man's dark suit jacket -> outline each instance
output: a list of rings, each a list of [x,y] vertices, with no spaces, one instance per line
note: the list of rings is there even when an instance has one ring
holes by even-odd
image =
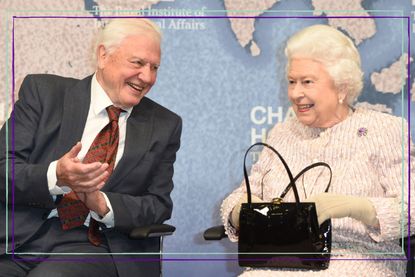
[[[91,81],[92,76],[80,80],[52,75],[28,75],[23,82],[11,116],[0,132],[0,196],[1,200],[0,215],[0,222],[6,222],[6,213],[8,214],[9,240],[8,248],[11,252],[11,234],[14,234],[15,251],[33,236],[45,221],[50,211],[56,207],[47,185],[47,170],[50,163],[57,160],[70,150],[81,139],[88,113],[90,103]],[[104,231],[111,253],[133,253],[157,252],[159,248],[159,239],[137,240],[130,240],[127,235],[136,226],[160,223],[170,218],[172,210],[171,192],[173,188],[173,164],[180,146],[181,118],[177,115],[147,98],[143,98],[139,104],[134,107],[127,123],[127,127],[124,154],[103,189],[110,201],[114,212],[115,227]],[[120,276],[131,276],[132,271],[138,276],[153,276],[152,270],[158,268],[158,263],[115,262]],[[4,225],[0,229],[0,254],[5,253],[6,247],[6,229]],[[8,200],[9,208],[7,212],[5,207],[6,199],[6,172],[8,172]],[[8,130],[8,159],[6,155],[6,130]],[[14,202],[14,230],[12,230],[12,206]],[[14,201],[12,199],[12,186],[14,186]],[[127,256],[114,256],[121,259]]]

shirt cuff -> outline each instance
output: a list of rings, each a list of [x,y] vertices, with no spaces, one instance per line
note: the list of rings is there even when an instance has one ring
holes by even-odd
[[[47,178],[48,188],[51,195],[58,195],[70,192],[71,190],[69,187],[65,186],[60,186],[62,187],[57,186],[57,179],[56,172],[57,162],[59,161],[53,161],[49,166],[47,172]]]
[[[101,192],[105,199],[107,207],[109,208],[109,212],[103,217],[101,217],[96,213],[94,211],[90,211],[91,217],[95,219],[97,221],[105,224],[107,228],[111,228],[114,227],[114,216],[112,207],[108,198],[105,193]]]

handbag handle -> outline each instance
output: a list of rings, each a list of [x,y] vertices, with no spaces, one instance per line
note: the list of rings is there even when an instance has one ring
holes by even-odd
[[[329,188],[331,184],[332,176],[332,172],[331,168],[327,163],[321,162],[317,162],[310,165],[301,170],[294,178],[287,164],[280,154],[271,146],[265,143],[260,142],[254,144],[250,147],[248,149],[245,154],[244,159],[244,175],[247,191],[248,199],[248,204],[250,205],[252,200],[251,199],[251,192],[250,187],[249,180],[246,168],[246,159],[247,155],[252,148],[259,145],[262,145],[272,150],[279,158],[283,164],[289,176],[290,182],[280,196],[282,200],[292,187],[294,192],[295,199],[298,207],[300,201],[297,188],[295,183],[299,177],[311,169],[319,166],[323,166],[329,169],[330,173],[330,177],[326,188],[324,192],[328,192]]]
[[[247,150],[244,157],[244,175],[247,192],[248,199],[247,200],[248,205],[251,206],[251,193],[248,175],[246,168],[246,159],[247,155],[252,148],[256,146],[261,145],[266,147],[273,151],[279,158],[283,164],[286,170],[290,180],[290,183],[287,188],[288,188],[292,187],[293,189],[296,202],[297,210],[299,210],[299,206],[300,202],[298,192],[295,184],[295,180],[286,162],[277,150],[276,150],[271,146],[265,143],[259,142],[250,146]]]
[[[331,184],[332,176],[332,172],[331,168],[327,163],[321,162],[316,162],[306,167],[301,171],[294,177],[294,183],[296,182],[299,177],[311,169],[319,166],[323,166],[329,169],[330,173],[330,178],[327,186],[324,192],[328,192],[329,188]],[[289,183],[286,188],[282,193],[279,198],[283,199],[285,196],[289,191],[291,187],[291,183]]]

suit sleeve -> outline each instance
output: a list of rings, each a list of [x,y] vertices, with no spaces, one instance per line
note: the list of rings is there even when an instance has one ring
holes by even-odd
[[[44,208],[53,207],[54,204],[49,192],[47,184],[47,171],[49,164],[34,163],[30,161],[31,154],[35,144],[37,131],[43,108],[39,97],[37,85],[34,77],[29,75],[23,81],[19,94],[19,99],[15,104],[10,117],[0,130],[0,138],[2,142],[0,145],[0,177],[4,183],[0,187],[0,198],[3,203],[8,195],[10,205],[12,202],[11,194],[14,194],[14,204]]]
[[[135,227],[152,224],[159,224],[170,218],[173,204],[170,195],[173,188],[173,176],[174,170],[173,165],[176,159],[176,153],[180,147],[180,139],[182,127],[181,119],[177,117],[178,118],[169,138],[168,142],[162,152],[161,157],[151,173],[147,190],[144,194],[137,196],[115,192],[105,192],[110,201],[113,208],[114,216],[114,228],[122,232],[129,233]]]

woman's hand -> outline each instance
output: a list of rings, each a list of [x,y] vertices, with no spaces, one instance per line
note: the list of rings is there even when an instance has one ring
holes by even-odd
[[[375,209],[371,202],[367,198],[354,196],[344,195],[340,195],[328,193],[324,193],[312,196],[305,201],[308,202],[315,202],[316,206],[319,224],[321,224],[326,220],[330,218],[336,218],[351,217],[360,221],[367,225],[375,227],[379,227],[379,222],[377,218],[377,214]]]
[[[247,203],[247,194],[245,193],[240,199],[238,203],[236,204],[231,213],[231,218],[230,218],[232,226],[236,228],[237,229],[239,229],[239,217],[242,203]],[[257,203],[264,202],[263,200],[258,197],[254,195],[251,195],[251,202],[253,203]]]

